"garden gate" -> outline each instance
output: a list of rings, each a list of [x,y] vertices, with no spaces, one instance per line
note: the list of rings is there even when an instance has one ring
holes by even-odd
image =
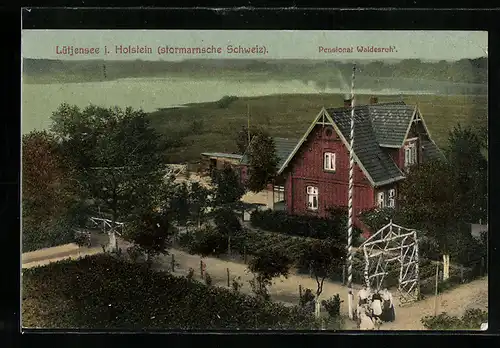
[[[377,290],[381,290],[384,280],[388,273],[388,265],[395,263],[399,263],[399,274],[398,291],[400,294],[400,304],[411,302],[418,300],[420,287],[419,276],[419,259],[417,231],[409,229],[396,225],[392,221],[361,244],[357,251],[363,251],[365,263],[364,276],[366,285],[372,289]]]

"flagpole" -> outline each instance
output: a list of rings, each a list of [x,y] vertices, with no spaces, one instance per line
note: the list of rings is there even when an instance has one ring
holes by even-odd
[[[347,284],[348,290],[348,302],[349,318],[353,320],[353,306],[354,298],[352,286],[352,276],[353,254],[352,241],[353,219],[353,186],[354,164],[354,153],[353,149],[354,143],[354,89],[355,73],[356,67],[354,63],[353,67],[351,89],[351,111],[350,134],[349,163],[349,175],[348,198],[348,236],[347,240],[348,258]]]

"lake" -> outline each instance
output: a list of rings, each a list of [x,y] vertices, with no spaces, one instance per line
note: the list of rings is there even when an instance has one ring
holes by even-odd
[[[50,125],[52,112],[63,102],[83,107],[93,104],[106,107],[114,106],[140,108],[147,112],[189,103],[195,103],[215,101],[226,95],[235,95],[241,97],[249,97],[276,94],[312,94],[323,93],[342,94],[349,92],[344,89],[334,88],[320,89],[315,84],[292,80],[288,81],[249,81],[234,79],[223,80],[214,79],[179,78],[130,78],[101,82],[34,84],[22,84],[22,134],[28,133],[33,130],[47,129]],[[356,90],[361,94],[419,94],[415,91],[407,92],[387,89],[376,92],[368,90]]]

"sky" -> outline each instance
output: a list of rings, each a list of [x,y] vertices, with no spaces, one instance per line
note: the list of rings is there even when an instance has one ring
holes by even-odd
[[[67,59],[75,60],[90,59],[131,60],[137,59],[148,60],[181,60],[193,58],[238,58],[281,59],[370,59],[374,60],[395,59],[454,60],[487,56],[488,34],[483,31],[289,31],[241,30],[22,30],[22,53],[24,58]],[[213,47],[215,52],[192,54],[186,53],[178,48]],[[73,46],[73,48],[85,49],[82,54],[70,55],[64,51],[63,46]],[[128,46],[148,48],[144,53],[133,53]],[[240,53],[230,47],[244,50],[255,47],[254,52]],[[370,49],[375,48],[375,52],[359,52],[358,49]],[[121,46],[122,50],[116,50]],[[88,51],[93,48],[93,52]]]

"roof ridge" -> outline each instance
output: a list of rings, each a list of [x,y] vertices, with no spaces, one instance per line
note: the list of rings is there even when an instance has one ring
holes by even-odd
[[[401,105],[412,106],[407,104],[403,101],[390,101],[392,102],[387,102],[371,104],[365,104],[355,105],[354,107],[355,109],[365,107],[372,107],[388,105]],[[339,110],[337,111],[343,110],[350,109],[350,107],[346,107],[342,106],[343,107],[328,107],[324,109],[331,110]]]

